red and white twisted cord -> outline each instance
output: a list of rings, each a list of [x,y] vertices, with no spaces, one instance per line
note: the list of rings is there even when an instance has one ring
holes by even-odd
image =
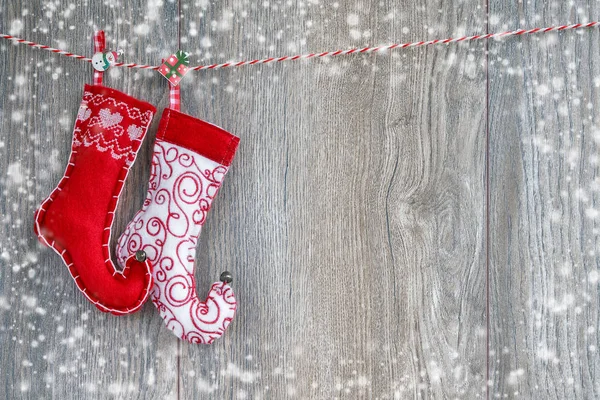
[[[189,68],[195,70],[218,69],[288,61],[305,60],[313,58],[321,58],[355,54],[363,54],[381,52],[396,49],[401,49],[442,44],[447,44],[471,41],[495,39],[499,39],[507,37],[559,31],[572,30],[596,27],[600,25],[600,22],[593,22],[577,24],[554,26],[543,28],[521,29],[497,33],[492,33],[455,38],[439,39],[427,41],[412,42],[400,44],[392,44],[374,47],[369,47],[357,48],[299,55],[268,58],[208,65],[201,65]],[[17,43],[26,45],[84,61],[91,62],[91,58],[71,53],[64,50],[54,48],[19,38],[4,34],[0,34],[0,38],[8,39]],[[134,63],[118,63],[113,66],[132,68],[157,70],[159,66],[146,65]]]

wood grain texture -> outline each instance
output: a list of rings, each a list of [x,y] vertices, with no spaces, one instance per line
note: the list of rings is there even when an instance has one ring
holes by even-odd
[[[0,398],[49,399],[355,399],[598,398],[598,234],[594,210],[598,209],[598,31],[491,42],[487,65],[484,42],[275,65],[190,73],[182,82],[182,111],[220,126],[241,137],[240,149],[210,212],[199,243],[196,278],[200,297],[226,268],[232,272],[240,311],[225,336],[210,347],[179,342],[164,326],[151,303],[134,316],[116,317],[99,313],[79,293],[57,255],[36,243],[32,230],[33,211],[57,183],[65,167],[83,82],[91,82],[91,68],[79,62],[8,43],[0,43],[0,322]],[[206,63],[479,33],[486,23],[486,4],[475,0],[457,2],[357,1],[258,2],[187,0],[96,1],[70,7],[71,2],[0,1],[0,32],[18,31],[28,39],[89,55],[93,28],[103,28],[112,47],[123,46],[126,60],[155,64],[178,47],[178,11],[181,7],[181,48],[192,52],[192,64]],[[592,0],[572,5],[537,1],[515,5],[495,0],[489,3],[491,30],[579,21],[599,8]],[[155,104],[159,114],[168,103],[167,83],[154,72],[113,69],[104,83]],[[119,234],[142,203],[146,189],[157,117],[128,179],[114,229]]]
[[[493,398],[564,399],[591,399],[600,397],[600,358],[598,354],[599,303],[598,288],[599,247],[597,210],[599,201],[598,130],[600,92],[598,82],[600,67],[598,60],[599,36],[597,31],[571,35],[554,34],[530,40],[519,40],[506,43],[490,43],[490,209],[491,255],[490,278],[491,327],[490,346],[490,370]],[[493,0],[489,7],[493,29],[514,28],[524,23],[528,26],[545,26],[556,23],[565,16],[576,22],[598,17],[598,3],[593,1],[572,3],[536,1],[516,4]]]
[[[68,158],[74,120],[83,91],[83,84],[91,82],[92,74],[89,65],[29,48],[2,43],[1,64],[4,70],[0,79],[1,105],[0,167],[3,193],[1,202],[3,222],[0,226],[1,247],[0,278],[2,304],[0,340],[0,398],[65,399],[100,398],[164,399],[177,397],[176,343],[153,312],[151,304],[136,315],[120,318],[100,313],[80,294],[59,257],[50,250],[39,245],[32,231],[34,210],[59,182]],[[149,15],[146,3],[136,2],[126,7],[111,7],[109,2],[99,2],[70,9],[71,2],[61,2],[57,5],[32,1],[14,2],[4,1],[2,5],[2,31],[11,31],[14,19],[22,21],[22,33],[30,39],[83,54],[91,54],[93,28],[105,28],[108,44],[114,47],[117,41],[127,39],[127,57],[156,63],[177,37],[177,27],[159,20],[148,22],[154,34],[139,38],[128,23],[117,24],[117,20],[136,21],[139,15]],[[118,70],[104,79],[106,84],[156,104],[166,105],[168,98],[163,81],[146,77],[151,73]],[[145,195],[150,149],[155,127],[132,171],[114,229],[120,233]],[[165,4],[160,11],[167,19],[174,19],[178,12],[172,4]],[[146,55],[147,46],[154,46],[156,50]]]
[[[201,235],[198,285],[204,291],[225,267],[233,271],[240,310],[225,339],[208,348],[181,344],[181,398],[407,398],[477,398],[485,387],[485,274],[483,253],[485,88],[481,44],[398,53],[388,57],[361,56],[335,60],[208,72],[182,84],[183,109],[241,136],[240,150]],[[330,4],[251,8],[243,19],[231,0],[202,7],[188,1],[183,32],[206,24],[191,17],[203,13],[214,20],[234,9],[233,29],[222,32],[217,28],[186,39],[191,52],[222,52],[242,58],[319,50],[472,31],[483,23],[483,10],[475,14],[476,1],[438,11],[438,4],[430,1],[417,8],[410,2],[340,2],[336,9]],[[210,37],[211,48],[203,48],[202,38]],[[424,27],[421,21],[435,21],[437,25]]]

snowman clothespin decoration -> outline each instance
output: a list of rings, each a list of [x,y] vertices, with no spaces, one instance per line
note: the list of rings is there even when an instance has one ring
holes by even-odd
[[[92,64],[95,70],[102,72],[106,71],[110,67],[116,64],[118,56],[122,53],[121,49],[117,51],[105,51],[96,53],[92,58]]]

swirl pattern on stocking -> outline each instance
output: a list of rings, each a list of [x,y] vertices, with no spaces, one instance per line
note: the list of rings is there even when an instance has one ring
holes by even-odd
[[[132,220],[119,240],[117,248],[118,261],[122,263],[138,250],[143,250],[154,267],[153,273],[155,280],[151,293],[151,298],[168,327],[180,338],[195,343],[209,344],[222,335],[233,318],[236,310],[236,302],[233,291],[227,283],[218,282],[213,284],[205,301],[199,300],[195,288],[194,267],[196,244],[212,202],[223,180],[228,168],[177,145],[158,139],[155,144],[150,176],[149,189],[142,209]]]

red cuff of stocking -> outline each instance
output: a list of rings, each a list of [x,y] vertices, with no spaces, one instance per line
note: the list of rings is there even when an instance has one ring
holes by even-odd
[[[221,128],[180,112],[170,109],[164,109],[158,131],[157,138],[185,148],[195,152],[213,161],[225,166],[229,166],[233,159],[239,143],[239,138],[226,131]]]
[[[141,114],[147,111],[151,111],[152,115],[156,113],[156,108],[151,104],[133,97],[115,89],[109,87],[98,85],[93,85],[85,84],[84,90],[93,94],[100,94],[114,99],[126,103],[130,108],[134,107],[138,108]]]

